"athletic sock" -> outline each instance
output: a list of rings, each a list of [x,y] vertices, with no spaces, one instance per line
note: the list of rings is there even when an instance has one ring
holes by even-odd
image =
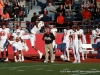
[[[16,59],[16,56],[14,56],[14,59]]]
[[[19,54],[19,60],[21,60],[21,54]]]
[[[24,60],[24,56],[22,56],[22,60]]]
[[[41,53],[40,50],[36,51],[40,54]]]

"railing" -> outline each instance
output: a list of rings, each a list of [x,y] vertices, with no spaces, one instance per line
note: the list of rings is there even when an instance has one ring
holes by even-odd
[[[10,20],[9,25],[8,27],[14,32],[16,30],[16,26],[19,24],[24,23],[26,23],[21,27],[27,29],[28,31],[29,32],[32,28],[33,26],[31,22],[17,22],[11,21]],[[99,25],[100,24],[96,25],[80,25],[82,24],[78,25],[83,29],[85,33],[91,33],[91,30],[97,28]],[[44,22],[45,24],[48,23],[56,26],[58,23],[56,22]],[[61,28],[65,29],[67,27],[55,27],[57,28]],[[67,25],[65,26],[69,25],[67,23],[69,22],[67,22],[63,23]],[[73,21],[76,22],[81,23],[81,21]],[[1,22],[1,26],[2,24],[3,23],[5,22]],[[25,24],[28,23],[28,25]],[[72,23],[73,23],[73,22],[72,21]],[[24,27],[24,25],[25,25],[25,26]],[[44,27],[45,29],[45,26]],[[60,31],[60,33],[61,33],[61,32]]]

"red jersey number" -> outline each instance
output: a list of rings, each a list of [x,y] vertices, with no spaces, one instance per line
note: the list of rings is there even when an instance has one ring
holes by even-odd
[[[6,33],[3,31],[1,31],[0,35],[3,36],[5,36]]]

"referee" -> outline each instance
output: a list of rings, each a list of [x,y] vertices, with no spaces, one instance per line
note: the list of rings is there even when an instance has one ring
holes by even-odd
[[[45,59],[44,63],[48,63],[48,49],[50,51],[51,63],[54,63],[53,50],[53,43],[52,45],[53,41],[54,39],[55,41],[55,38],[53,34],[53,33],[50,32],[50,28],[46,28],[46,33],[44,34],[42,39],[43,39],[44,42],[45,40]]]

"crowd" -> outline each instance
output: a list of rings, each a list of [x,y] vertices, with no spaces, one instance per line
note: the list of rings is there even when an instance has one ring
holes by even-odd
[[[39,20],[45,22],[45,26],[48,26],[50,22],[54,22],[54,25],[57,27],[58,31],[58,32],[62,32],[62,28],[63,30],[68,24],[71,28],[73,24],[82,25],[92,25],[99,24],[100,18],[100,8],[99,10],[100,6],[99,5],[100,1],[98,0],[46,0],[46,3],[42,5],[42,9],[40,14],[42,14],[44,15],[40,18],[37,17],[41,15],[37,15],[34,11],[33,13],[34,13],[32,18],[31,19],[31,25],[27,24],[26,25],[30,28],[32,28],[35,24],[36,20]],[[23,20],[24,17],[27,17],[28,11],[27,7],[28,5],[27,3],[31,0],[0,0],[0,24],[3,21],[7,23],[8,25],[9,23],[9,21],[14,21],[16,17],[17,18],[20,18],[20,20]],[[58,2],[60,2],[59,7],[56,7],[56,2],[60,1]],[[38,2],[38,0],[33,0],[36,1]]]
[[[21,21],[24,17],[27,17],[28,11],[27,4],[27,0],[0,0],[0,23],[3,22],[7,22],[5,23],[9,24],[9,21],[15,21],[16,18],[20,18]]]
[[[54,23],[58,29],[58,32],[62,32],[62,28],[63,29],[68,25],[71,27],[73,27],[71,26],[75,24],[80,25],[94,25],[99,24],[100,16],[99,17],[100,13],[100,8],[99,3],[100,1],[98,0],[45,0],[48,2],[44,5],[43,5],[42,9],[41,14],[43,14],[43,17],[41,19],[37,19],[45,22],[55,22]],[[34,22],[34,24],[37,18],[36,17],[36,13],[35,16],[34,15],[31,19],[31,22]],[[62,3],[58,6],[60,7],[55,7],[57,6],[56,3],[58,1],[59,1]],[[47,26],[48,23],[46,23]],[[73,23],[76,22],[78,23]]]

